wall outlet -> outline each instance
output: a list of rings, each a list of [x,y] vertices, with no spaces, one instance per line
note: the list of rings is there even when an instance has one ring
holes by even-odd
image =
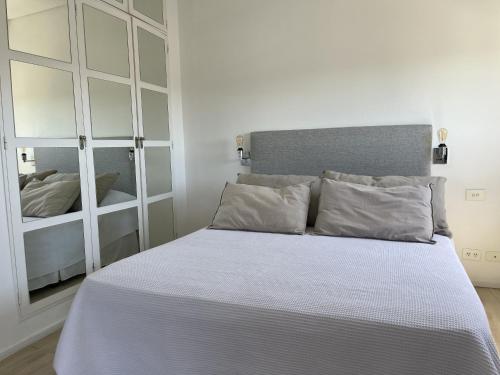
[[[469,201],[485,201],[486,199],[486,190],[484,189],[466,189],[466,200]]]
[[[500,251],[490,251],[486,252],[486,261],[491,262],[500,262]]]
[[[462,256],[463,260],[481,261],[482,255],[482,254],[481,250],[476,249],[472,249],[466,248],[467,249],[463,249]]]

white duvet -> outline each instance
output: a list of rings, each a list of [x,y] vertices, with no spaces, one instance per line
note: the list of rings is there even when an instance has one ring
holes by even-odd
[[[436,245],[306,235],[302,236],[228,231],[202,230],[181,239],[120,261],[87,277],[75,298],[57,349],[55,365],[58,375],[160,375],[255,375],[435,375],[499,375],[500,364],[482,305],[455,253],[451,239],[435,235]]]

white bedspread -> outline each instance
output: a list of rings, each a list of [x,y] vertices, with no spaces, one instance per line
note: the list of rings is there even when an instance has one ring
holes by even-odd
[[[301,236],[229,231],[203,230],[181,239],[116,263],[87,277],[75,298],[58,346],[55,363],[58,375],[157,375],[193,375],[277,374],[288,375],[499,375],[500,364],[482,305],[455,253],[452,242],[448,238],[437,236],[435,245],[305,235]]]

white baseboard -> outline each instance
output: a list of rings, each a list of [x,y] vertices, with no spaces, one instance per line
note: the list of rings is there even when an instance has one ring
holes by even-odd
[[[0,352],[0,361],[4,359],[22,349],[34,343],[56,331],[62,327],[65,319],[62,319],[50,325],[28,337],[9,347],[1,351]]]
[[[486,281],[472,280],[473,285],[477,287],[492,288],[500,288],[500,281]]]

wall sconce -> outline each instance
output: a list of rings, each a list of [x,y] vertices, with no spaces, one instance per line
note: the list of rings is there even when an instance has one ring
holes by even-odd
[[[250,151],[245,151],[243,147],[244,145],[244,139],[242,135],[238,135],[236,138],[237,150],[238,156],[240,160],[241,165],[245,166],[249,166],[251,158],[250,157]]]
[[[23,163],[29,163],[27,162],[35,163],[35,159],[33,154],[33,156],[32,159],[28,159],[28,155],[26,151],[26,148],[22,148],[21,151],[21,159]],[[30,152],[33,153],[33,152],[34,151]]]
[[[438,130],[438,139],[440,143],[438,147],[433,149],[433,163],[436,164],[447,164],[448,154],[448,148],[446,144],[445,143],[447,139],[448,134],[448,130],[444,128],[442,128]]]

